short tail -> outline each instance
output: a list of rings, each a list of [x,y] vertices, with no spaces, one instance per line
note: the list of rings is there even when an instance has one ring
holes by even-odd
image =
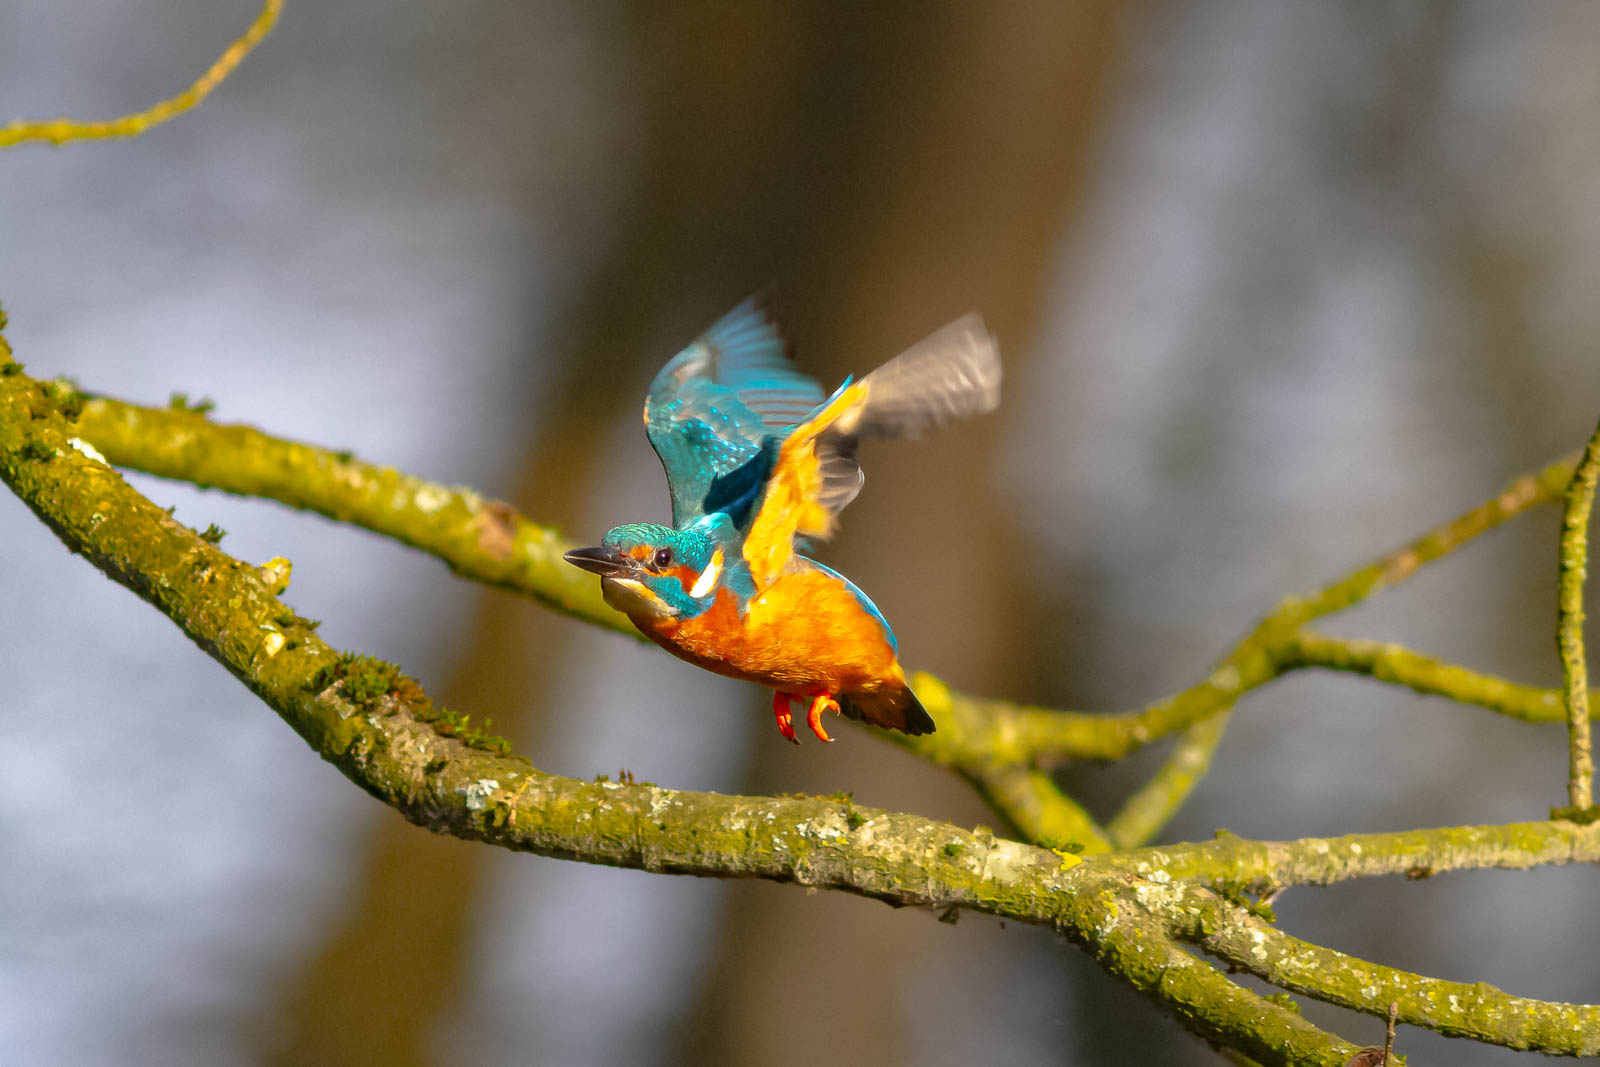
[[[837,694],[842,714],[849,718],[916,736],[934,732],[936,728],[934,721],[908,686],[895,690],[872,692],[859,691]]]

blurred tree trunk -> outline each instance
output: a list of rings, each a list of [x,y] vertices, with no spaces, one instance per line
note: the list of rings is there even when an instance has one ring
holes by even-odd
[[[845,373],[862,373],[966,309],[979,309],[999,337],[1009,380],[1022,380],[1053,253],[1073,214],[1101,104],[1100,86],[1118,48],[1117,19],[1105,4],[920,8],[916,18],[879,8],[839,9],[792,28],[778,65],[787,71],[797,50],[807,57],[794,90],[809,96],[808,118],[819,127],[806,143],[814,208],[783,230],[806,242],[785,288],[799,309],[803,363],[833,384]],[[927,929],[888,921],[882,911],[849,899],[771,893],[761,886],[733,885],[714,976],[681,1031],[679,1062],[793,1064],[824,1062],[903,1063],[918,1059],[912,1033],[927,1007],[915,993]],[[870,489],[849,513],[829,560],[860,581],[896,625],[911,665],[927,664],[978,690],[1015,692],[1027,653],[1007,637],[1030,628],[1017,591],[1025,573],[1006,564],[1015,543],[1004,510],[988,499],[997,465],[997,420],[985,420],[910,446],[874,448],[865,459]],[[864,801],[934,811],[971,824],[990,817],[949,777],[848,734],[824,753],[763,744],[750,777],[754,789],[820,791],[822,783],[850,783]],[[703,27],[686,18],[679,31],[688,69],[704,71],[715,49]],[[941,557],[973,565],[929,569]],[[956,990],[922,990],[938,998]]]

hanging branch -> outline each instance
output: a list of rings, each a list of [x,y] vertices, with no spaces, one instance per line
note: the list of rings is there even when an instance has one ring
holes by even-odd
[[[1557,643],[1563,669],[1566,716],[1569,733],[1569,769],[1568,808],[1561,813],[1569,817],[1592,820],[1600,816],[1593,803],[1592,784],[1594,769],[1590,741],[1590,718],[1583,632],[1584,615],[1583,596],[1587,565],[1587,533],[1600,467],[1600,426],[1587,445],[1566,492],[1559,558]]]
[[[227,48],[208,70],[184,91],[145,110],[106,121],[85,122],[62,118],[40,121],[17,120],[0,127],[0,150],[28,141],[44,141],[56,145],[79,140],[103,140],[138,136],[145,131],[197,106],[234,70],[243,59],[272,29],[281,11],[281,0],[264,0],[261,11],[245,32]]]

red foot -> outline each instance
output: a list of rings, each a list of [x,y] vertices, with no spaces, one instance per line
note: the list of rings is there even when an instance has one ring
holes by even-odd
[[[798,745],[799,741],[793,728],[790,704],[791,698],[789,694],[778,692],[774,694],[773,708],[777,726],[781,734],[792,743]]]
[[[821,717],[824,711],[840,712],[840,706],[832,695],[824,693],[814,696],[807,715],[807,724],[819,739],[824,742],[829,742],[833,740],[827,733],[821,723]]]

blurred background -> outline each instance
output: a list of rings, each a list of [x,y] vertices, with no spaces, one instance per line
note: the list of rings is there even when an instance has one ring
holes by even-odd
[[[588,5],[477,0],[403,5],[290,3],[278,30],[202,108],[136,140],[0,154],[0,289],[19,359],[97,391],[159,404],[175,389],[217,400],[218,414],[505,498],[583,543],[618,521],[665,518],[667,496],[636,415],[656,367],[749,291],[776,286],[803,364],[831,387],[971,308],[1002,340],[1008,392],[999,414],[926,442],[871,450],[868,487],[824,557],[866,588],[896,626],[906,658],[967,690],[1080,709],[1131,707],[1189,683],[1281,595],[1324,581],[1484,499],[1511,477],[1582,444],[1600,413],[1600,5],[1569,2]],[[12,496],[0,498],[0,1063],[31,1064],[1211,1064],[1219,1057],[1048,933],[967,917],[958,924],[792,887],[657,877],[500,853],[415,830],[345,781],[174,628],[62,548]],[[856,801],[974,824],[996,821],[956,779],[849,728],[834,746],[783,744],[762,693],[453,578],[433,560],[316,517],[133,477],[189,525],[221,524],[237,557],[294,559],[293,605],[333,644],[396,659],[450,705],[491,718],[542,768],[583,778],[622,769],[667,786],[748,793],[853,791]],[[1564,798],[1564,735],[1348,678],[1293,676],[1247,699],[1203,784],[1163,838],[1304,836],[1541,817]],[[1292,891],[1277,906],[1287,930],[1392,965],[1545,998],[1597,1002],[1595,872],[1575,868]],[[255,16],[255,0],[13,0],[0,6],[0,117],[111,117],[178,92]],[[1556,514],[1549,510],[1503,529],[1331,627],[1552,684]],[[1122,766],[1065,772],[1102,816],[1159,762],[1160,748]],[[1412,1062],[1508,1063],[1511,1055],[1402,1029]],[[1308,1005],[1308,1015],[1357,1042],[1381,1041],[1380,1022]]]

